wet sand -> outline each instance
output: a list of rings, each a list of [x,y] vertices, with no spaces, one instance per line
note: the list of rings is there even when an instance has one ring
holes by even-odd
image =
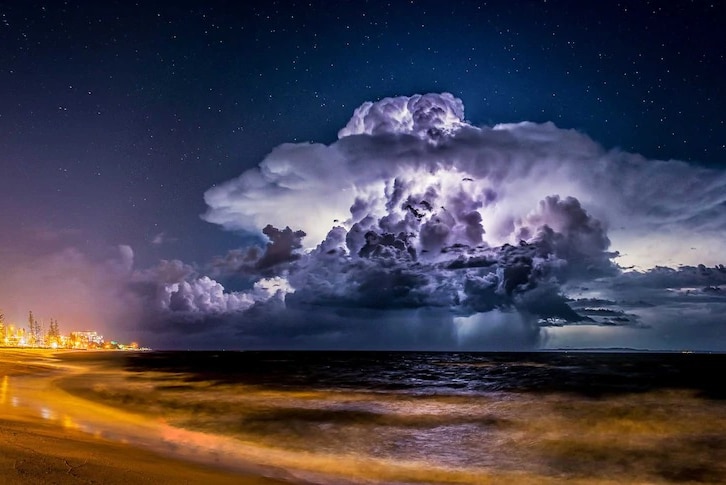
[[[124,442],[134,442],[123,435],[78,424],[72,418],[80,411],[91,422],[105,420],[104,407],[91,403],[79,410],[79,404],[52,386],[52,379],[72,371],[55,362],[51,351],[41,350],[0,349],[0,484],[67,484],[90,483],[115,484],[145,483],[168,484],[285,484],[302,482],[291,477],[285,478],[285,471],[256,469],[251,465],[223,463],[212,466],[173,456],[175,453],[160,453],[154,447],[153,433],[150,433],[149,446],[132,446]],[[137,426],[141,429],[153,430],[153,423],[133,422],[139,417],[124,417],[114,410],[114,420],[122,427]],[[209,458],[199,457],[202,463]],[[185,458],[184,452],[175,454]]]

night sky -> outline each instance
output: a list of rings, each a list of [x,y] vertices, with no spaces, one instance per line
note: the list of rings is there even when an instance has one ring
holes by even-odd
[[[495,2],[176,2],[2,2],[0,10],[0,305],[9,320],[24,323],[29,309],[43,319],[58,318],[62,330],[93,328],[119,339],[135,339],[158,348],[413,348],[485,350],[566,347],[608,347],[726,349],[726,246],[726,106],[724,94],[726,7],[720,2],[563,2],[546,0]],[[419,107],[425,118],[408,127],[390,127],[397,113],[412,113],[409,96],[429,94]],[[358,128],[339,134],[364,102],[383,103]],[[264,160],[269,162],[264,182],[250,182]],[[454,131],[438,117],[443,113],[459,118]],[[424,173],[434,177],[430,187],[417,186]],[[351,244],[354,228],[363,235]]]

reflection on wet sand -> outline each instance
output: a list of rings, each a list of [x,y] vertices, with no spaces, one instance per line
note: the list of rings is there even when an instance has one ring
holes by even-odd
[[[5,375],[2,379],[2,383],[0,385],[0,405],[4,405],[7,401],[7,396],[9,381],[9,376]]]
[[[174,449],[179,443],[164,442],[160,425],[152,419],[75,397],[59,389],[55,383],[62,376],[76,375],[93,370],[86,366],[68,366],[54,361],[48,352],[9,351],[0,349],[0,390],[0,483],[7,485],[38,483],[54,483],[58,484],[85,483],[124,484],[130,483],[247,484],[272,484],[291,483],[284,470],[267,470],[240,462],[230,467],[205,455],[191,456],[194,450],[176,453]],[[216,464],[219,470],[190,463],[195,462]],[[177,456],[185,461],[159,455],[158,451],[169,457]],[[123,443],[136,445],[132,449]],[[293,483],[302,482],[293,478]]]

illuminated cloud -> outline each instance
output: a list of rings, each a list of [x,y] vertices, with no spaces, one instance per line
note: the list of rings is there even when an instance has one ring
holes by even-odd
[[[421,214],[427,226],[420,244],[432,248],[458,241],[495,246],[507,243],[517,244],[515,224],[550,196],[573,197],[594,217],[608,227],[614,250],[622,252],[620,264],[650,267],[660,264],[718,264],[726,244],[720,235],[726,228],[726,174],[677,161],[647,160],[638,155],[614,150],[607,151],[583,133],[557,127],[551,123],[538,124],[527,122],[478,127],[465,122],[462,102],[449,94],[429,94],[422,96],[388,98],[361,106],[333,144],[284,144],[274,149],[257,167],[246,171],[239,177],[209,189],[204,196],[209,208],[203,218],[229,229],[258,232],[268,224],[301,230],[308,234],[303,243],[310,250],[322,241],[332,227],[339,226],[350,232],[388,215],[386,231],[408,230],[411,215]],[[669,261],[675,251],[683,257],[680,261]],[[437,220],[453,218],[453,222],[437,225]],[[647,246],[656,236],[660,244]],[[682,251],[695,246],[698,251]]]
[[[156,266],[145,270],[137,271],[131,275],[130,284],[135,294],[145,302],[144,307],[153,319],[154,315],[174,314],[190,321],[198,321],[206,319],[210,315],[221,315],[241,312],[248,309],[257,302],[263,302],[274,297],[281,297],[290,290],[287,286],[286,281],[278,277],[259,279],[249,291],[229,292],[217,281],[205,275],[199,275],[194,268],[178,260],[169,261],[163,260]]]
[[[280,260],[289,263],[279,270],[292,289],[272,307],[253,305],[239,324],[242,335],[255,335],[256,320],[297,321],[286,325],[309,338],[319,334],[358,337],[358,344],[370,343],[381,333],[387,343],[405,327],[420,345],[496,348],[541,345],[546,334],[541,328],[574,324],[647,328],[637,315],[623,310],[572,305],[565,292],[596,279],[619,278],[619,263],[634,261],[645,268],[673,250],[667,245],[658,251],[648,250],[648,259],[638,260],[637,244],[658,238],[681,245],[713,239],[726,228],[725,174],[675,161],[649,161],[635,154],[605,150],[584,134],[552,125],[527,122],[478,127],[465,121],[463,103],[449,93],[390,98],[360,106],[332,144],[285,144],[276,148],[255,168],[204,193],[209,208],[204,218],[231,230],[265,231],[270,240],[265,256],[279,243],[281,232],[269,232],[272,226],[298,229],[294,242],[289,228]],[[225,259],[241,268],[259,267],[267,258],[254,251],[231,253]],[[343,314],[353,309],[361,314],[376,314],[377,330],[368,323],[353,326],[339,324]],[[441,331],[423,333],[414,322],[425,322]],[[618,241],[628,252],[619,256]],[[726,248],[720,240],[716,257]],[[306,252],[293,254],[304,244]]]
[[[450,135],[464,124],[464,103],[449,93],[437,94],[416,95],[409,97],[386,98],[376,102],[366,102],[356,109],[350,121],[338,134],[339,138],[361,134],[375,135],[394,134],[409,134],[424,139],[441,135]]]

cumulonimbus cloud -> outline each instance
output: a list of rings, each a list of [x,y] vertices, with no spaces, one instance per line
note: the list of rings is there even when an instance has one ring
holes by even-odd
[[[566,291],[593,281],[629,281],[617,263],[623,260],[618,251],[645,268],[673,250],[673,245],[713,244],[705,258],[719,258],[726,249],[726,241],[719,236],[726,228],[726,173],[675,161],[647,160],[637,154],[605,149],[579,131],[528,122],[479,127],[465,121],[463,102],[449,93],[390,98],[362,104],[332,144],[299,143],[279,145],[256,167],[208,190],[204,196],[208,209],[203,219],[229,229],[263,233],[270,241],[265,248],[232,252],[215,263],[220,268],[235,268],[250,278],[277,278],[285,290],[263,298],[251,292],[225,292],[219,283],[205,277],[165,284],[157,299],[167,313],[233,315],[243,336],[266,333],[277,321],[283,334],[326,342],[356,334],[361,342],[393,335],[417,335],[422,346],[442,341],[451,346],[504,345],[498,334],[527,345],[542,343],[542,327],[575,324],[633,327],[649,326],[621,308],[601,308],[574,304]],[[352,309],[377,321],[353,326],[342,323]],[[655,238],[663,247],[640,254],[638,249]],[[409,322],[424,322],[438,331],[413,331]]]

